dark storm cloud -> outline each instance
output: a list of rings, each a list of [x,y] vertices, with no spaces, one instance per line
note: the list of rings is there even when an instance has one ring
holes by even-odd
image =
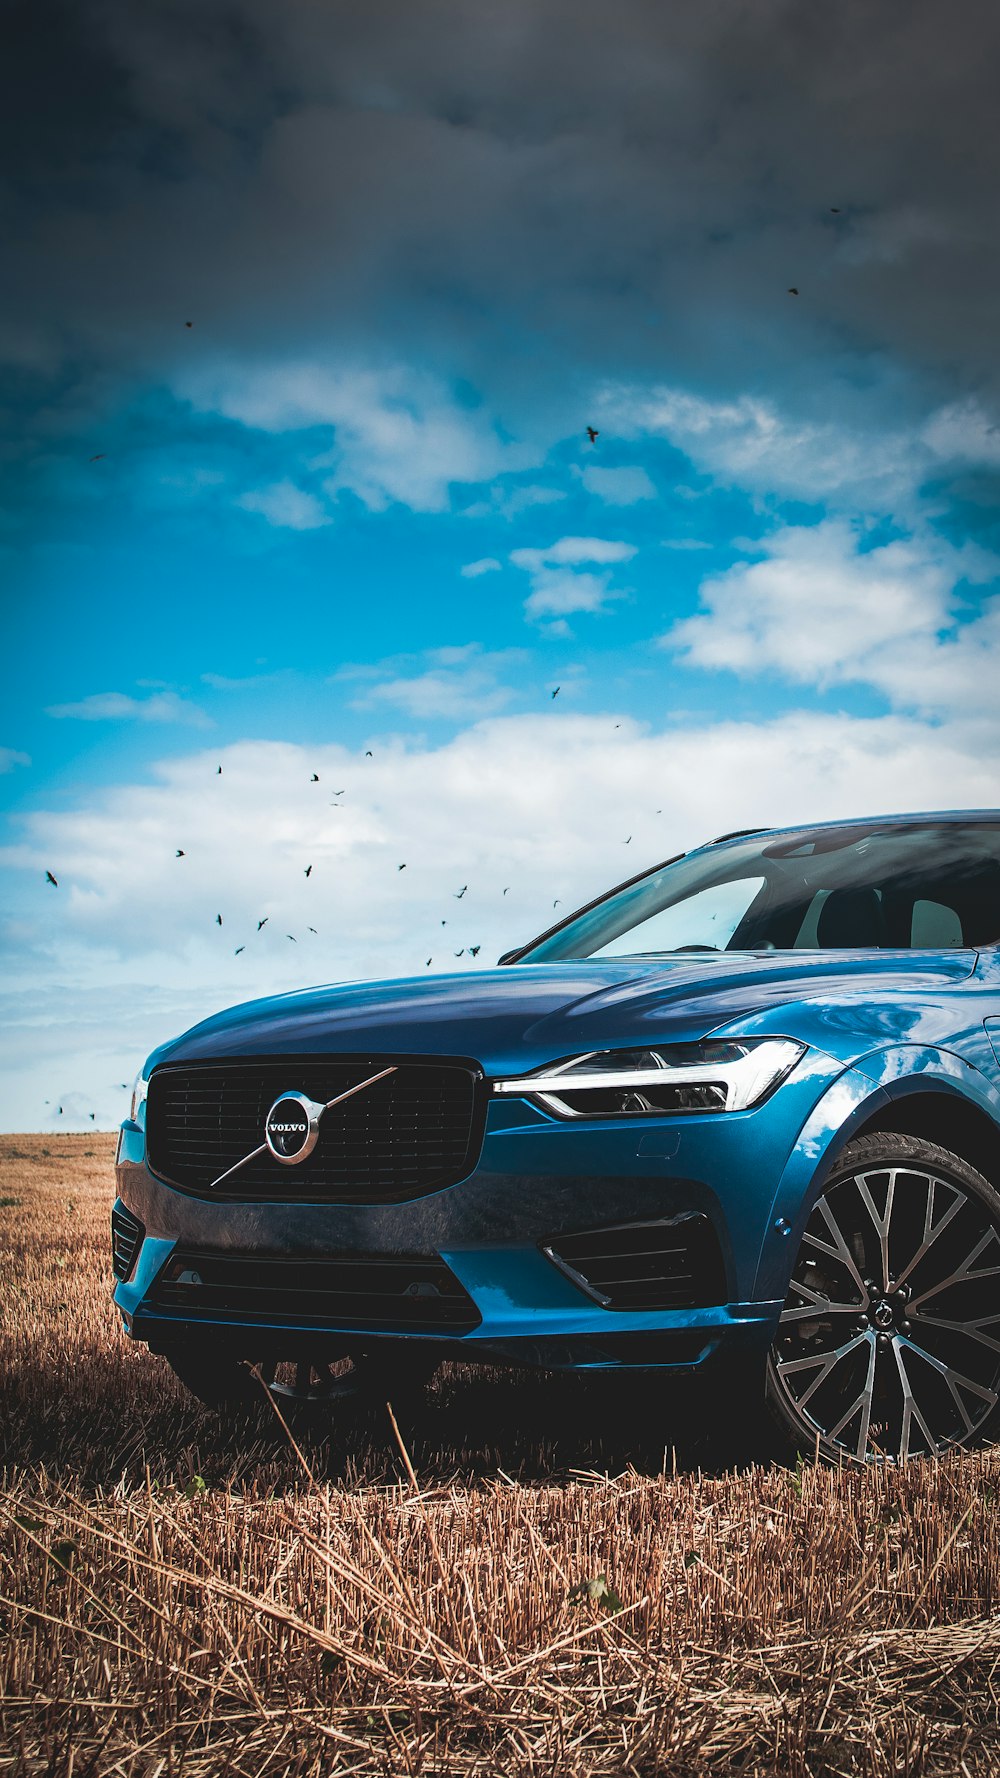
[[[83,400],[141,376],[171,383],[191,365],[223,355],[412,358],[561,419],[593,376],[668,378],[709,392],[751,388],[801,406],[857,412],[874,391],[903,418],[967,391],[995,390],[998,268],[995,221],[1000,13],[978,0],[819,6],[776,0],[710,0],[683,8],[636,0],[515,0],[469,6],[464,0],[367,0],[363,6],[307,0],[98,0],[65,7],[40,0],[17,7],[0,108],[9,176],[5,230],[13,256],[4,347],[10,362]]]

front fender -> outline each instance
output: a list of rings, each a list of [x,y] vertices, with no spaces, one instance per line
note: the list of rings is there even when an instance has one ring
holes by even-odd
[[[961,1099],[987,1114],[1000,1129],[1000,1090],[986,1074],[956,1053],[931,1046],[903,1044],[868,1053],[839,1075],[812,1110],[787,1161],[774,1196],[759,1255],[754,1295],[756,1300],[784,1300],[804,1229],[836,1157],[862,1128],[894,1102],[918,1093],[939,1092]]]

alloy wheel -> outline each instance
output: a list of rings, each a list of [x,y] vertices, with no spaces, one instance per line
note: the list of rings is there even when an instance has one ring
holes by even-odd
[[[893,1160],[855,1167],[834,1179],[818,1199],[805,1230],[769,1362],[769,1385],[803,1445],[815,1438],[829,1457],[895,1463],[978,1442],[1000,1398],[1000,1231],[990,1188],[960,1162],[953,1171]]]

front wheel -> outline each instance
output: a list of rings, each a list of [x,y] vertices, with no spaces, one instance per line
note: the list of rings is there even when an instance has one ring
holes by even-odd
[[[982,1175],[962,1159],[923,1139],[887,1132],[861,1138],[843,1151],[807,1222],[767,1365],[765,1399],[786,1440],[803,1453],[818,1450],[828,1461],[901,1463],[914,1456],[932,1456],[999,1437],[997,1408],[1000,1392],[1000,1196]]]

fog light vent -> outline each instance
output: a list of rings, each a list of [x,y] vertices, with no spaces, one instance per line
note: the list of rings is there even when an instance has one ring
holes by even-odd
[[[131,1275],[145,1232],[143,1225],[122,1204],[116,1204],[111,1213],[112,1267],[115,1276],[122,1282],[127,1281]]]
[[[606,1308],[636,1312],[713,1306],[726,1300],[724,1267],[716,1234],[707,1215],[688,1211],[673,1217],[650,1221],[606,1226],[557,1237],[542,1249],[565,1274]]]

